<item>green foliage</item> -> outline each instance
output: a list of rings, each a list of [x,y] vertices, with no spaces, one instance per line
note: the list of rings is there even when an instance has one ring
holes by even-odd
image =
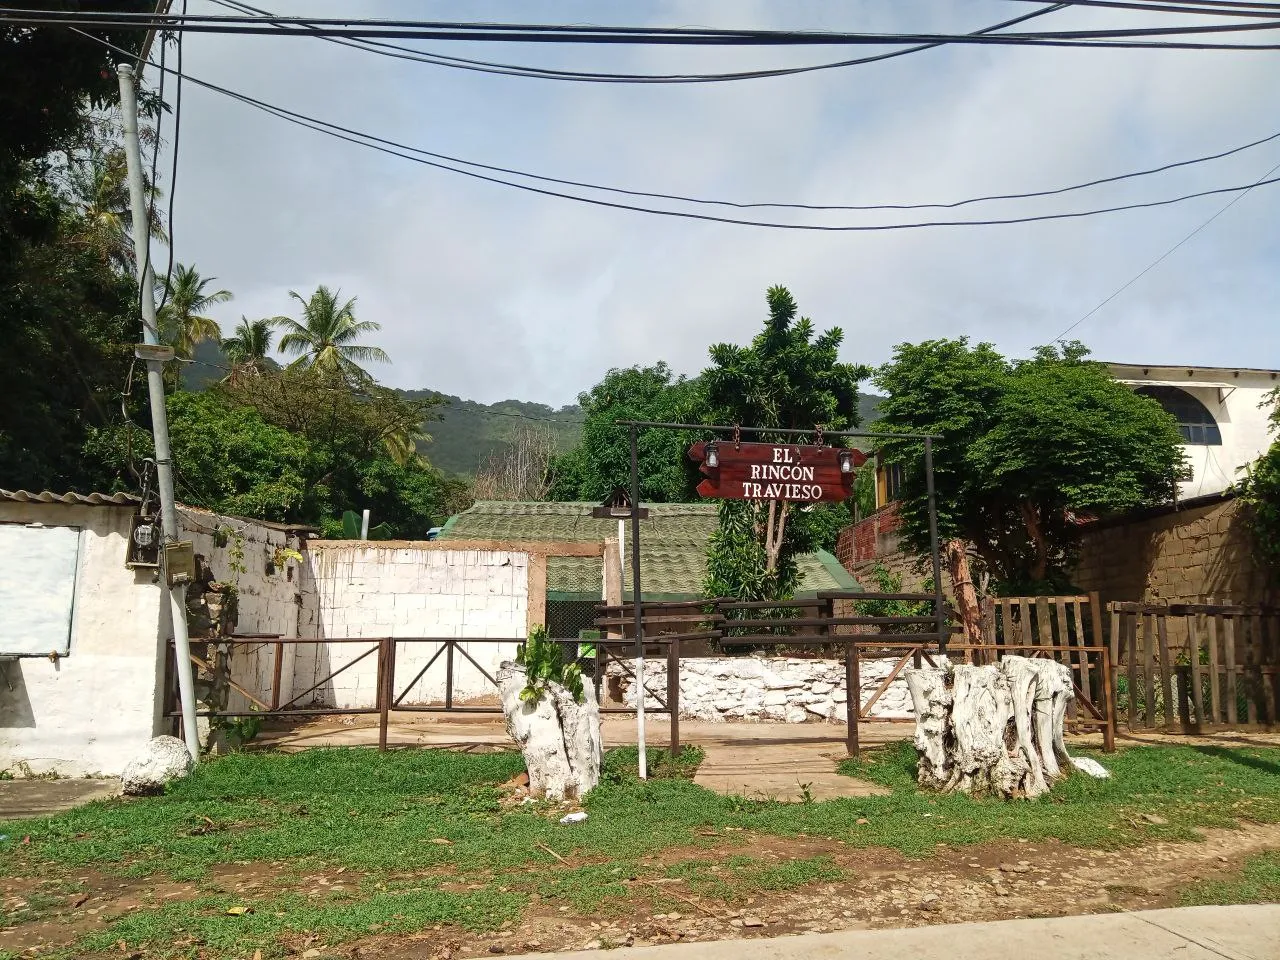
[[[989,343],[972,347],[962,338],[898,345],[893,361],[877,371],[875,382],[888,393],[875,428],[887,432],[935,434],[934,463],[940,537],[971,541],[1002,591],[1043,590],[1062,583],[1078,543],[1077,513],[1109,514],[1167,501],[1185,468],[1176,423],[1154,402],[1115,382],[1104,365],[1086,360],[1088,352],[1080,343],[1040,348],[1031,360],[1007,361]],[[886,460],[903,467],[900,509],[904,542],[913,552],[928,553],[929,539],[922,441],[884,440],[882,446]]]
[[[584,689],[582,669],[578,661],[565,658],[565,645],[549,638],[544,627],[536,626],[530,630],[527,640],[517,647],[517,662],[525,667],[527,682],[519,697],[522,701],[536,704],[547,690],[548,684],[555,683],[567,689],[578,703],[584,702]],[[579,648],[579,657],[587,659],[595,657],[595,646],[590,644],[581,644]]]
[[[289,296],[302,305],[302,321],[283,316],[274,318],[273,322],[283,330],[278,346],[281,353],[298,355],[292,366],[342,377],[360,383],[369,380],[369,375],[359,364],[370,362],[390,363],[390,359],[382,349],[357,343],[363,335],[380,329],[380,324],[373,321],[358,321],[354,314],[356,297],[341,301],[339,291],[321,285],[307,298],[293,290]]]
[[[844,335],[838,327],[817,335],[809,318],[798,318],[796,302],[785,288],[776,285],[767,291],[769,315],[763,330],[747,348],[723,343],[710,347],[712,365],[699,378],[705,386],[709,416],[716,422],[793,429],[818,427],[833,431],[858,426],[858,383],[870,373],[866,366],[839,362],[838,351]],[[724,501],[719,508],[720,526],[708,545],[706,587],[707,596],[728,596],[744,600],[778,600],[792,597],[799,576],[796,557],[819,546],[833,546],[840,528],[852,518],[847,507],[816,506],[808,509],[774,508],[775,528],[781,526],[780,546],[772,562],[767,547],[770,507],[761,501]]]
[[[844,332],[836,326],[817,336],[811,319],[802,317],[797,320],[798,307],[786,287],[773,286],[767,292],[769,316],[762,331],[748,348],[722,342],[710,347],[711,366],[702,375],[711,416],[717,422],[780,428],[812,428],[819,425],[830,431],[858,426],[858,383],[870,375],[870,369],[862,365],[839,362],[838,354]]]
[[[932,616],[934,612],[932,601],[877,600],[856,601],[854,606],[858,616],[891,617],[917,617]],[[890,594],[903,592],[902,577],[891,572],[878,560],[872,567],[870,572],[875,581],[878,592]],[[930,625],[894,625],[884,628],[881,632],[929,632],[935,628]],[[932,592],[935,586],[931,577],[923,582],[921,592]]]
[[[1114,774],[1108,781],[1072,776],[1038,800],[1010,803],[920,793],[914,783],[915,753],[909,741],[869,751],[842,769],[889,788],[883,795],[794,804],[720,796],[677,776],[639,781],[634,747],[606,753],[602,783],[585,800],[590,819],[568,831],[535,807],[504,807],[497,787],[522,769],[519,753],[476,754],[442,750],[317,749],[288,754],[253,751],[212,759],[158,797],[99,801],[57,816],[6,824],[10,837],[31,836],[30,845],[0,844],[0,875],[62,879],[70,885],[86,874],[200,881],[197,900],[156,900],[98,923],[67,955],[127,947],[163,951],[185,936],[197,936],[210,956],[272,956],[284,935],[305,929],[321,933],[330,945],[369,935],[369,924],[393,933],[451,924],[480,929],[517,920],[536,894],[540,917],[566,905],[592,918],[637,896],[661,898],[663,877],[680,877],[696,895],[729,900],[838,879],[834,864],[812,856],[811,837],[832,838],[852,849],[883,847],[922,857],[948,846],[1049,841],[1087,848],[1126,848],[1152,840],[1195,840],[1199,828],[1280,822],[1280,749],[1136,746],[1098,759]],[[1262,898],[1270,890],[1267,862],[1247,868],[1239,887],[1189,893],[1195,901]],[[266,881],[251,894],[219,890],[217,866],[238,863]],[[342,894],[298,895],[299,877],[345,867]],[[757,857],[748,845],[758,836],[796,839],[793,858],[780,851]],[[233,917],[225,909],[247,903],[255,912]],[[1147,823],[1143,813],[1158,815],[1165,823]]]
[[[1239,495],[1249,509],[1245,514],[1257,554],[1275,579],[1280,577],[1280,439],[1277,439],[1254,463],[1246,467],[1244,476],[1238,485]],[[1271,422],[1273,429],[1280,429],[1280,388],[1267,394],[1263,404],[1272,404]]]
[[[409,400],[431,400],[438,403],[439,422],[433,424],[430,444],[420,443],[419,449],[435,466],[450,474],[472,476],[481,465],[509,450],[518,431],[529,423],[553,433],[558,453],[568,452],[580,440],[582,413],[576,405],[556,408],[537,403],[507,400],[491,404],[484,404],[429,390],[401,391]]]
[[[1232,876],[1197,882],[1184,891],[1181,898],[1183,905],[1235,904],[1250,903],[1280,903],[1280,851],[1267,851],[1248,858],[1241,869]]]
[[[700,381],[675,376],[664,361],[652,366],[610,370],[599,384],[578,397],[583,420],[579,444],[553,461],[551,499],[561,501],[603,501],[618,485],[630,490],[630,442],[628,430],[617,425],[620,420],[686,423],[703,423],[705,405]],[[650,428],[638,432],[638,469],[641,500],[645,502],[696,502],[697,470],[686,453],[695,435],[681,431]]]
[[[765,502],[746,500],[723,500],[718,507],[719,524],[708,545],[704,592],[707,597],[726,597],[746,601],[787,599],[792,597],[800,576],[797,557],[812,548],[803,523],[790,522],[785,528],[782,548],[773,569],[769,569],[767,553],[763,541],[763,532],[769,509]],[[740,620],[747,612],[736,611]]]
[[[206,314],[210,307],[230,301],[234,296],[225,289],[209,290],[205,288],[217,278],[203,278],[195,267],[177,263],[171,280],[168,299],[160,310],[158,320],[161,341],[174,347],[175,355],[181,359],[190,359],[193,355],[196,345],[205,341],[215,342],[221,339],[220,329],[216,321]]]

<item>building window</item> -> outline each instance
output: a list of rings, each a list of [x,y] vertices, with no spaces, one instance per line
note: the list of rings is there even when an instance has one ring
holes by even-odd
[[[1203,403],[1189,393],[1177,387],[1171,386],[1154,385],[1137,388],[1136,392],[1156,400],[1164,410],[1174,417],[1185,443],[1196,445],[1221,445],[1222,441],[1219,427],[1213,416]]]
[[[886,489],[886,502],[892,502],[899,499],[903,476],[902,466],[898,464],[887,464],[885,467]]]

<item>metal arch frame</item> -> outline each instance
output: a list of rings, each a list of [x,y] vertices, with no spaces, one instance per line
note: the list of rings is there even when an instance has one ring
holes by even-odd
[[[638,674],[643,678],[644,639],[643,634],[643,606],[640,561],[640,534],[641,504],[638,467],[638,431],[642,428],[758,435],[809,436],[819,431],[808,429],[756,427],[731,425],[695,424],[656,421],[618,420],[616,426],[628,429],[630,442],[631,528],[631,554],[635,652]],[[941,653],[946,653],[947,621],[941,577],[941,567],[933,463],[933,441],[941,437],[931,434],[887,433],[853,430],[821,431],[823,437],[859,437],[923,441],[934,592],[935,623]],[[641,780],[648,776],[644,730],[644,688],[642,678],[638,684],[640,691],[637,701],[639,772]]]

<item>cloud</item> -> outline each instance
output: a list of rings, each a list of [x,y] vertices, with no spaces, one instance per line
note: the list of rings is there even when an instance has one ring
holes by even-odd
[[[285,313],[288,291],[327,283],[359,297],[360,316],[383,324],[378,340],[396,362],[379,373],[394,386],[427,386],[485,401],[514,397],[563,404],[613,366],[668,360],[679,371],[697,372],[712,341],[748,341],[763,321],[765,287],[784,282],[818,326],[842,326],[847,358],[880,363],[899,341],[968,334],[1020,356],[1078,320],[1230,200],[1227,196],[1078,221],[858,234],[820,234],[708,224],[584,206],[473,181],[332,140],[189,87],[184,108],[176,222],[177,254],[238,294],[219,319]],[[188,36],[185,64],[192,74],[297,110],[430,149],[568,178],[707,197],[815,202],[921,202],[1048,188],[1215,151],[1266,135],[1264,99],[1280,85],[1280,62],[1266,54],[951,47],[852,69],[730,84],[631,87],[500,78],[389,60],[313,39]],[[1275,313],[1280,189],[1260,187],[1074,331],[1106,359],[1255,366],[1280,355]],[[611,22],[865,29],[970,29],[1014,15],[1008,3],[857,5],[667,2],[611,8]],[[1137,201],[1255,180],[1280,159],[1278,146],[1168,174],[1059,197],[923,212],[950,220],[1033,213]],[[831,50],[547,50],[490,45],[493,49],[444,52],[536,63],[644,70],[724,69],[822,60]],[[596,5],[521,4],[522,21],[598,22]],[[1139,22],[1112,11],[1068,11],[1038,20],[1043,29]],[[510,8],[493,4],[441,4],[433,18],[512,19]],[[820,215],[826,222],[891,220],[878,213]],[[361,15],[408,16],[403,4],[362,7]],[[740,212],[791,219],[786,211]]]

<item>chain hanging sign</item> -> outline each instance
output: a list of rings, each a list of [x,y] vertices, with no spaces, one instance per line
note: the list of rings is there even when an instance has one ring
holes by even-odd
[[[807,503],[844,501],[852,495],[854,473],[868,458],[860,451],[826,446],[713,441],[695,443],[688,451],[689,457],[697,463],[704,477],[697,489],[702,497],[728,499],[779,500]]]

